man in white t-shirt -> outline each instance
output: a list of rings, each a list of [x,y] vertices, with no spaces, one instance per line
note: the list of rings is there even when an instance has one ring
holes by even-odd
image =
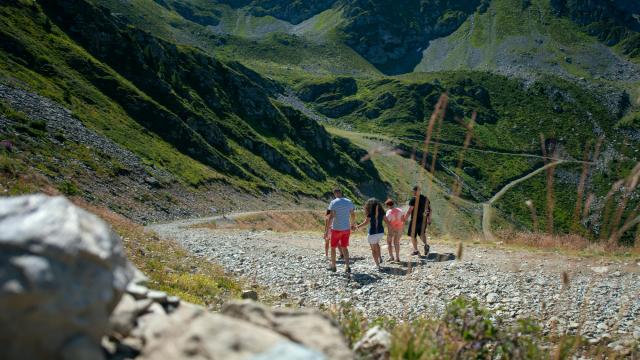
[[[325,225],[325,238],[330,236],[331,250],[331,263],[329,270],[335,273],[336,269],[336,248],[340,248],[342,255],[343,253],[345,264],[345,269],[347,273],[351,272],[349,261],[349,254],[348,250],[351,225],[355,223],[355,208],[351,200],[344,197],[340,188],[333,191],[335,198],[329,205],[328,210],[330,211],[329,218]]]

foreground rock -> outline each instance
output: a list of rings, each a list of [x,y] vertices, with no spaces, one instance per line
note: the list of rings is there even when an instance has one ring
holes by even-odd
[[[123,305],[127,310],[114,317],[126,319],[125,324],[135,323],[135,328],[131,331],[128,326],[124,326],[129,336],[115,340],[119,336],[112,336],[106,343],[107,350],[113,359],[131,358],[144,359],[247,359],[308,359],[312,360],[331,359],[351,359],[353,356],[339,330],[332,321],[321,314],[312,312],[276,311],[251,301],[233,302],[226,305],[222,314],[212,313],[199,306],[183,302],[175,310],[160,306],[156,303],[135,319],[125,316],[140,311],[133,300],[125,298],[128,305]]]
[[[334,322],[321,313],[306,311],[296,311],[274,310],[249,300],[227,303],[221,314],[213,313],[199,306],[183,302],[175,307],[168,302],[161,303],[148,297],[135,300],[132,294],[127,293],[112,315],[110,333],[102,342],[110,359],[192,359],[308,359],[312,360],[335,359],[352,359],[353,355],[340,331]]]
[[[229,303],[223,306],[222,313],[228,316],[246,321],[251,323],[274,331],[295,342],[326,355],[328,359],[349,359],[352,355],[338,326],[327,315],[314,311],[296,311],[269,309],[264,306],[251,301]]]
[[[100,345],[102,335],[107,331],[110,312],[116,307],[127,284],[134,274],[134,270],[127,260],[120,240],[104,222],[61,197],[49,197],[38,195],[0,199],[0,310],[0,345],[4,359],[99,359],[103,357]]]
[[[383,360],[389,359],[390,355],[391,341],[391,334],[377,325],[368,330],[364,336],[354,346],[354,350],[362,359]]]

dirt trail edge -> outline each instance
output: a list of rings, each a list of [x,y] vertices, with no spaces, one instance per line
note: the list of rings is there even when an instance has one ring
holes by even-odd
[[[406,238],[402,241],[401,256],[402,264],[389,264],[386,245],[381,249],[384,257],[383,272],[374,268],[364,233],[359,232],[352,235],[351,246],[353,275],[347,278],[341,263],[336,274],[328,272],[320,232],[278,233],[267,231],[195,228],[191,226],[214,218],[151,225],[147,227],[164,237],[175,239],[188,250],[221,265],[228,271],[262,285],[303,306],[328,306],[342,302],[349,302],[372,318],[383,315],[405,320],[421,316],[438,317],[450,301],[458,296],[474,297],[504,318],[515,320],[521,317],[538,318],[546,330],[556,329],[561,332],[574,333],[578,330],[593,342],[610,342],[614,339],[640,339],[640,260],[587,259],[548,253],[498,249],[470,245],[465,247],[463,259],[455,259],[453,245],[435,242],[431,246],[432,254],[426,258],[408,257],[409,246]],[[569,274],[569,284],[562,284],[562,272]]]

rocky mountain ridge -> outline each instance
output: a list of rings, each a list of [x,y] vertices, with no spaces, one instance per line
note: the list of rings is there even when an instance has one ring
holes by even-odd
[[[130,27],[113,17],[104,9],[90,2],[73,0],[25,4],[19,1],[4,4],[0,15],[11,24],[2,30],[3,76],[8,82],[21,83],[33,89],[47,89],[47,95],[56,101],[68,105],[72,112],[82,108],[78,113],[82,121],[96,127],[108,137],[119,136],[116,141],[139,154],[141,144],[123,133],[113,134],[118,123],[124,123],[156,138],[155,142],[170,144],[178,152],[208,167],[206,171],[193,162],[194,174],[179,171],[180,163],[157,165],[183,179],[190,176],[216,178],[211,171],[225,175],[234,186],[243,184],[263,193],[275,190],[315,197],[321,196],[338,182],[357,194],[359,188],[382,192],[386,189],[371,163],[358,161],[365,154],[345,140],[334,138],[314,121],[275,99],[281,86],[237,63],[223,63],[194,48],[184,48]],[[95,116],[87,116],[86,108],[97,107],[101,112],[106,110],[105,103],[116,108],[121,121],[100,124]],[[58,46],[46,47],[46,39],[31,35],[32,28],[54,41]],[[7,140],[16,141],[19,134],[3,128]],[[201,179],[190,185],[205,185],[209,180]],[[161,157],[176,156],[158,149]]]

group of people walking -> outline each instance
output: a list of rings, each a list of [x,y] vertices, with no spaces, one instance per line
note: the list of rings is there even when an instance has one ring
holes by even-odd
[[[346,273],[351,273],[348,248],[351,231],[355,231],[368,225],[368,231],[367,240],[370,245],[375,266],[380,270],[383,260],[381,252],[380,243],[385,236],[385,225],[387,229],[387,242],[390,262],[400,262],[400,240],[405,226],[408,220],[408,227],[407,234],[411,239],[413,250],[411,255],[420,255],[417,239],[419,236],[424,246],[424,255],[429,254],[429,246],[426,240],[426,228],[431,222],[431,211],[428,198],[420,193],[420,188],[416,185],[413,189],[413,196],[409,202],[409,207],[405,213],[392,199],[388,199],[382,204],[378,199],[374,198],[367,200],[364,206],[364,220],[361,224],[356,223],[355,207],[352,201],[344,197],[340,188],[333,191],[334,198],[329,205],[325,221],[325,256],[329,258],[329,248],[331,252],[329,270],[335,272],[337,255],[344,259]]]

